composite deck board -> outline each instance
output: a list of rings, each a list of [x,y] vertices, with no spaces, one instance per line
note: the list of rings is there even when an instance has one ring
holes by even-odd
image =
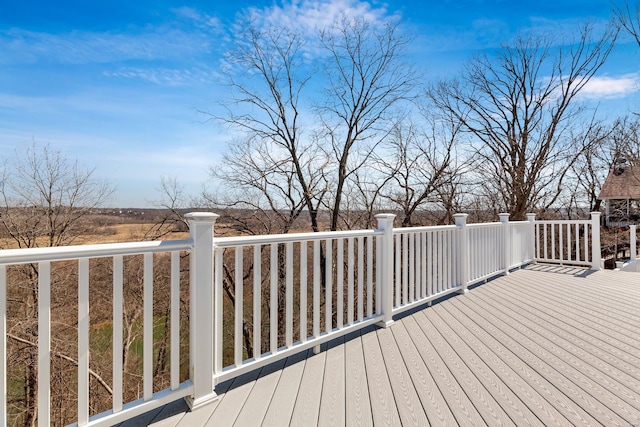
[[[533,294],[523,288],[520,294],[515,296],[523,303],[531,307],[533,313],[542,313],[556,319],[555,325],[569,332],[577,337],[590,343],[596,351],[609,355],[617,359],[615,363],[627,366],[630,374],[635,375],[640,372],[640,352],[632,345],[639,341],[632,339],[631,335],[619,334],[603,326],[601,322],[596,322],[588,318],[584,313],[580,313],[558,301],[549,299],[546,306]],[[640,375],[635,377],[640,380]],[[618,335],[618,339],[612,335]],[[627,341],[626,343],[620,341]]]
[[[290,425],[304,427],[318,425],[318,416],[320,405],[324,375],[326,356],[326,351],[322,351],[318,354],[313,354],[310,349],[310,357],[306,360],[304,370],[298,390],[297,394],[291,397],[295,402]]]
[[[276,427],[289,425],[295,405],[296,399],[291,396],[297,396],[305,366],[306,361],[310,354],[311,349],[297,354],[287,359],[286,364],[271,400],[262,425]]]
[[[456,332],[463,340],[473,346],[475,352],[517,395],[535,416],[546,426],[561,426],[569,424],[568,420],[550,401],[556,400],[551,386],[546,379],[538,375],[519,359],[516,357],[490,334],[485,330],[478,327],[475,321],[467,317],[463,311],[457,311],[452,303],[448,308],[442,310],[438,313]],[[571,413],[572,417],[577,414]]]
[[[449,342],[453,349],[462,359],[469,368],[510,418],[517,426],[541,426],[545,425],[522,401],[512,390],[506,382],[489,367],[475,351],[482,351],[476,348],[481,344],[471,338],[462,336],[446,321],[447,317],[446,312],[442,313],[442,307],[433,307],[434,314],[438,316],[429,316],[432,322]],[[501,370],[502,366],[494,366],[494,368]],[[449,320],[453,323],[453,319]]]
[[[561,347],[569,348],[574,352],[583,351],[584,360],[605,371],[607,375],[624,384],[632,390],[637,387],[637,382],[640,378],[640,358],[628,353],[620,351],[615,345],[617,341],[606,334],[589,334],[580,321],[567,310],[563,315],[561,306],[549,307],[541,306],[540,302],[528,295],[522,296],[515,292],[500,296],[505,302],[520,309],[520,313],[531,321],[543,325],[552,332],[556,334],[555,342]],[[640,401],[634,401],[633,405],[640,407]],[[640,390],[635,395],[635,400],[640,396]],[[490,290],[496,295],[498,289]]]
[[[549,298],[549,302],[553,302],[563,305],[577,315],[581,315],[586,318],[604,321],[609,325],[613,324],[621,327],[633,333],[640,333],[640,328],[638,322],[640,318],[637,314],[628,313],[622,310],[624,305],[625,299],[620,299],[616,304],[605,309],[603,299],[597,298],[592,299],[585,295],[584,288],[570,288],[565,285],[566,281],[557,282],[554,287],[545,286],[543,292],[539,292],[540,288],[532,297],[537,299],[541,297]],[[531,295],[531,289],[527,289],[526,282],[522,283],[522,278],[516,279],[511,283],[517,287],[521,287]],[[575,297],[580,294],[579,298]],[[504,286],[499,287],[504,289]]]
[[[570,322],[566,325],[573,325],[587,333],[625,349],[630,355],[637,355],[640,351],[640,342],[638,339],[639,334],[625,327],[626,333],[621,333],[619,328],[612,328],[612,322],[608,321],[614,314],[609,318],[594,314],[597,309],[598,301],[594,302],[591,308],[576,308],[573,302],[575,295],[569,295],[564,297],[556,296],[557,292],[541,295],[527,288],[526,283],[519,281],[513,281],[514,285],[521,285],[518,290],[528,299],[536,302],[536,305],[547,312],[555,311],[561,319]],[[630,326],[627,320],[625,323],[615,323],[616,327]],[[513,292],[512,289],[502,286],[497,289]],[[631,322],[637,322],[632,319]]]
[[[236,419],[233,424],[240,427],[250,425],[257,425],[262,423],[269,407],[270,403],[286,362],[286,358],[275,363],[268,365],[261,370],[260,377],[255,381],[250,393]]]
[[[483,309],[474,304],[470,304],[466,299],[458,299],[446,307],[452,310],[465,324],[469,328],[485,342],[493,344],[492,348],[497,355],[515,371],[519,373],[521,378],[545,398],[547,402],[575,425],[593,426],[599,424],[592,416],[563,392],[562,386],[565,381],[553,370],[524,348],[499,328],[500,323],[495,324],[490,321],[488,313]]]
[[[417,317],[424,316],[423,321],[418,322],[420,326],[429,340],[436,349],[447,366],[458,382],[461,387],[469,397],[487,424],[491,426],[506,426],[515,424],[503,410],[483,384],[477,378],[463,359],[465,355],[458,355],[431,320],[431,316],[425,316],[424,313],[418,313]]]
[[[428,368],[408,333],[404,321],[399,321],[392,329],[393,334],[396,339],[400,353],[403,359],[420,400],[431,425],[435,426],[456,425],[456,420],[444,397],[440,391]]]
[[[627,415],[624,418],[631,421],[640,417],[640,402],[637,395],[624,384],[620,384],[621,379],[616,377],[621,372],[594,357],[589,353],[571,344],[568,339],[561,339],[556,333],[554,326],[540,318],[532,320],[526,313],[522,306],[509,304],[510,297],[504,293],[498,295],[488,288],[481,291],[485,302],[495,307],[500,306],[500,311],[509,316],[515,323],[536,334],[529,334],[533,340],[552,355],[556,356],[560,364],[566,366],[569,373],[569,367],[583,375],[572,374],[572,378],[579,378],[586,390],[608,407],[618,413]]]
[[[363,345],[359,332],[353,337],[347,337],[347,341],[345,344],[346,372],[345,383],[346,399],[345,403],[346,417],[346,425],[353,426],[373,426],[373,421],[367,383],[367,377],[364,359]]]
[[[150,412],[122,426],[143,425],[154,419],[156,427],[257,425],[270,426],[359,425],[424,426],[539,425],[626,426],[640,424],[640,277],[638,273],[604,272],[589,273],[585,270],[558,266],[534,265],[475,287],[465,296],[455,296],[399,318],[387,330],[370,327],[324,345],[318,355],[309,350],[217,386],[218,400],[195,411],[180,413],[184,405],[178,402]]]
[[[383,357],[390,381],[401,421],[403,425],[429,425],[428,420],[410,376],[401,355],[392,333],[392,328],[376,330]]]
[[[406,327],[412,341],[427,367],[442,396],[448,404],[450,409],[458,424],[462,426],[476,426],[487,425],[473,403],[456,380],[454,376],[448,369],[446,365],[424,333],[416,320],[418,314],[405,318],[401,321]]]
[[[367,379],[374,425],[395,426],[401,425],[397,406],[393,396],[390,382],[385,365],[377,335],[374,330],[362,336],[362,340],[365,358],[365,364],[367,372]]]
[[[245,403],[253,388],[257,379],[259,378],[261,370],[254,370],[236,378],[227,392],[220,396],[219,401],[215,409],[209,418],[204,424],[206,426],[232,426]],[[192,426],[193,424],[185,418],[185,426]]]
[[[320,404],[320,410],[318,422],[320,426],[345,426],[345,371],[344,340],[340,339],[331,343],[327,352],[322,393]]]
[[[626,420],[599,400],[603,399],[615,406],[619,406],[622,411],[626,409],[617,401],[609,402],[609,395],[599,384],[573,365],[567,363],[559,356],[553,353],[554,349],[545,337],[540,335],[514,319],[515,313],[510,311],[504,312],[506,308],[495,304],[487,298],[482,298],[482,289],[478,288],[473,302],[491,313],[501,325],[502,330],[516,339],[521,345],[538,358],[553,371],[558,372],[562,377],[557,377],[567,388],[571,392],[573,397],[580,400],[588,409],[591,414],[601,423],[605,425],[622,425]]]

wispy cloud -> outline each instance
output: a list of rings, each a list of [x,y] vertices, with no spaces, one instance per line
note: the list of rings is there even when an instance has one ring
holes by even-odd
[[[218,72],[208,67],[203,66],[188,69],[170,68],[146,68],[124,67],[111,71],[105,71],[104,75],[108,77],[113,77],[131,79],[144,80],[158,85],[174,87],[190,86],[196,83],[201,83],[205,84],[216,80],[220,77]]]
[[[168,27],[142,29],[135,33],[95,32],[73,31],[62,34],[55,34],[17,29],[0,31],[0,51],[4,52],[0,58],[0,64],[16,64],[35,63],[43,61],[54,63],[71,64],[102,63],[130,60],[162,60],[184,58],[209,52],[211,48],[211,39],[203,32],[190,32]]]
[[[614,77],[612,76],[594,76],[581,91],[581,97],[585,99],[614,99],[626,97],[636,92],[640,91],[640,75],[637,73]]]

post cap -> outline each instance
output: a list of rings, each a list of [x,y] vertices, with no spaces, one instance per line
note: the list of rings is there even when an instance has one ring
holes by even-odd
[[[191,221],[205,222],[207,221],[214,222],[218,219],[220,215],[210,212],[191,212],[184,215],[186,216],[184,217]]]

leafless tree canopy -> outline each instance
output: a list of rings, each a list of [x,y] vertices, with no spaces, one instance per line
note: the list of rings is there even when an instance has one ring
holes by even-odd
[[[584,150],[579,139],[572,138],[572,129],[582,110],[576,102],[576,97],[607,59],[618,32],[614,27],[597,37],[590,26],[584,26],[576,40],[564,45],[548,38],[522,34],[512,43],[501,48],[494,59],[483,55],[472,60],[459,79],[438,84],[430,90],[429,96],[440,109],[452,115],[476,140],[476,153],[478,161],[475,168],[485,194],[499,194],[499,208],[511,213],[514,219],[523,219],[528,209],[550,207],[562,191],[564,177],[573,160]]]
[[[623,5],[618,6],[614,8],[614,15],[618,22],[624,30],[634,38],[640,48],[640,3],[636,2],[633,4],[627,0]]]

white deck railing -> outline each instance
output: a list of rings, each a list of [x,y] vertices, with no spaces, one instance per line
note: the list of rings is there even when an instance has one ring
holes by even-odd
[[[600,212],[592,212],[590,220],[542,221],[535,221],[535,259],[540,262],[566,265],[589,266],[594,269],[599,269],[601,257],[599,226],[600,220]]]
[[[456,225],[393,229],[394,214],[378,214],[378,229],[260,236],[214,238],[215,213],[189,213],[190,239],[178,241],[129,243],[0,251],[0,311],[7,313],[7,267],[18,264],[36,264],[39,272],[38,291],[38,425],[50,425],[51,289],[50,263],[69,260],[78,262],[78,420],[77,425],[111,425],[183,397],[195,408],[216,398],[215,384],[353,331],[375,323],[385,327],[393,323],[393,315],[455,292],[466,293],[469,286],[533,261],[599,265],[599,230],[596,216],[590,221],[535,221],[532,214],[523,222],[509,222],[507,214],[500,214],[500,222],[466,225],[466,214],[456,214]],[[113,352],[112,408],[99,414],[90,414],[89,372],[90,366],[89,323],[90,259],[110,258],[113,266]],[[143,384],[141,398],[123,403],[122,329],[123,325],[123,259],[129,256],[143,256]],[[170,388],[158,391],[153,378],[154,260],[170,263],[170,355]],[[180,254],[189,254],[189,378],[180,378],[180,343],[180,297]],[[1,324],[0,395],[7,397],[7,315]],[[0,402],[0,424],[7,425],[8,403],[5,397]],[[159,258],[158,253],[170,254]]]

